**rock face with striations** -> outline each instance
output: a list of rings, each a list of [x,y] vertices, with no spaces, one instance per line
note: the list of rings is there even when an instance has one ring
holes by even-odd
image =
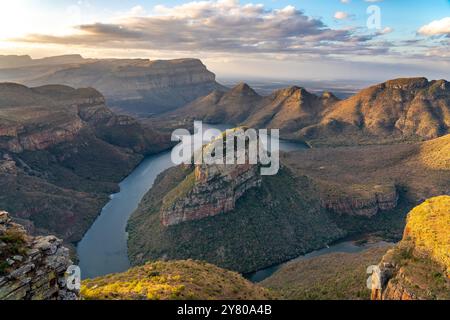
[[[65,277],[65,272],[72,262],[69,258],[69,250],[61,245],[62,241],[53,236],[48,236],[32,237],[28,235],[23,227],[13,222],[6,212],[0,210],[0,255],[1,259],[0,272],[0,300],[77,300],[80,293],[76,290],[71,290],[67,288]]]
[[[450,196],[440,196],[427,200],[412,210],[408,216],[403,238],[394,248],[387,252],[378,266],[380,270],[379,281],[380,286],[374,287],[372,291],[372,300],[409,300],[450,299],[450,235],[449,231],[450,221]]]
[[[51,84],[61,84],[77,88],[84,87],[93,87],[102,93],[106,98],[111,106],[115,107],[124,112],[140,115],[147,115],[169,111],[181,107],[197,98],[208,94],[216,89],[224,91],[228,90],[215,81],[215,75],[206,68],[200,60],[196,59],[158,60],[153,61],[146,59],[82,59],[69,56],[64,58],[43,60],[37,67],[38,62],[29,62],[31,66],[18,68],[0,69],[0,81],[9,81],[18,82],[30,86],[39,86]]]
[[[397,207],[399,196],[395,186],[375,186],[374,192],[367,197],[348,197],[344,196],[336,197],[331,196],[327,197],[321,201],[323,207],[338,214],[344,214],[352,216],[361,216],[370,217],[375,216],[378,212],[383,211],[391,210]]]
[[[161,209],[161,221],[164,226],[169,226],[178,224],[182,222],[202,219],[208,217],[231,211],[235,209],[235,205],[237,200],[244,195],[247,190],[260,186],[262,182],[259,170],[259,166],[255,164],[251,164],[247,161],[243,164],[209,164],[205,163],[195,165],[194,171],[190,174],[176,187],[172,190],[164,197]],[[224,134],[225,139],[218,139],[205,146],[202,148],[203,156],[206,154],[212,154],[214,149],[218,147],[226,151],[226,138],[232,136]],[[246,159],[248,159],[248,149],[246,149]]]
[[[0,83],[0,188],[4,189],[0,202],[0,206],[27,224],[31,223],[40,234],[54,234],[68,241],[78,241],[90,225],[108,198],[109,194],[117,191],[117,183],[132,171],[144,155],[160,151],[169,145],[159,133],[128,116],[114,114],[106,105],[104,97],[96,90],[91,88],[77,89],[60,85],[54,85],[32,88],[12,83]]]

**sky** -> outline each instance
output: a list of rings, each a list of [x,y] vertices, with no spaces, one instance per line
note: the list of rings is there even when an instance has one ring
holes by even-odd
[[[228,0],[186,1],[66,0],[17,0],[0,2],[0,55],[29,55],[35,58],[57,55],[78,53],[90,58],[134,58],[167,59],[189,57],[199,58],[220,78],[232,77],[249,78],[312,80],[384,80],[398,77],[425,76],[431,79],[450,79],[450,0],[282,0],[248,1]]]

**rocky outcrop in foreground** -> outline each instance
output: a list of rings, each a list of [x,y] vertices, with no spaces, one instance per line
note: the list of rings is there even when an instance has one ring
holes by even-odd
[[[237,273],[223,269],[211,264],[202,261],[186,260],[166,261],[148,262],[144,266],[134,267],[125,272],[83,281],[81,292],[84,299],[89,300],[190,300],[263,300],[274,298],[275,294],[250,282]]]
[[[66,287],[65,272],[72,262],[69,258],[69,250],[61,245],[63,241],[53,236],[48,236],[32,237],[28,235],[23,227],[13,222],[6,212],[0,210],[0,300],[75,300],[79,298],[79,292],[71,290]]]
[[[450,196],[440,196],[428,200],[411,211],[408,216],[407,223],[402,241],[386,254],[379,265],[381,289],[373,288],[372,293],[372,300],[411,300],[450,299],[450,235],[449,231],[450,221]]]

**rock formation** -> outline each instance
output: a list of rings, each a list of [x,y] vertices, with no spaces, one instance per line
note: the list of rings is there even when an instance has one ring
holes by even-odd
[[[380,270],[379,279],[381,286],[372,289],[372,299],[379,300],[450,299],[450,235],[449,231],[450,221],[450,196],[440,196],[428,200],[415,208],[409,213],[402,241],[386,254],[378,266]]]
[[[54,234],[66,240],[77,242],[98,213],[110,194],[117,190],[117,184],[137,165],[144,155],[163,150],[169,146],[170,141],[165,141],[159,133],[128,116],[118,115],[111,111],[105,104],[105,98],[93,88],[75,89],[66,86],[54,85],[32,88],[17,84],[3,82],[0,86],[0,186],[4,191],[0,201],[0,206],[10,212],[14,217],[34,226],[33,229],[43,234]]]
[[[65,272],[72,262],[69,258],[69,250],[61,245],[63,241],[53,236],[48,236],[32,237],[28,235],[23,227],[13,222],[8,214],[4,211],[0,211],[0,300],[75,300],[79,298],[79,291],[68,289],[66,283]]]
[[[145,59],[83,59],[72,56],[53,57],[39,62],[33,59],[27,67],[0,69],[0,81],[8,81],[17,82],[30,86],[39,86],[51,84],[60,84],[77,88],[84,87],[93,87],[102,93],[108,101],[109,105],[116,107],[123,112],[142,115],[164,112],[181,107],[197,98],[208,94],[215,89],[228,90],[215,81],[215,75],[206,68],[200,60],[195,59],[159,60],[153,61]]]
[[[250,164],[248,162],[244,164],[199,164],[195,165],[194,172],[187,176],[184,181],[166,195],[163,200],[161,215],[161,221],[164,226],[169,226],[178,224],[182,222],[202,219],[203,218],[231,211],[235,208],[236,201],[245,194],[247,190],[261,185],[261,178],[258,165],[254,164]],[[204,155],[211,154],[212,150],[217,147],[221,147],[225,150],[226,139],[230,137],[231,133],[228,136],[224,134],[224,139],[218,139],[203,147],[202,151]],[[248,148],[246,151],[246,159],[248,159]],[[237,139],[246,139],[239,136]]]
[[[321,203],[327,209],[339,214],[370,217],[375,216],[378,212],[383,211],[391,210],[397,207],[399,196],[395,186],[381,188],[381,186],[376,186],[374,193],[370,194],[367,198],[354,196],[353,198],[344,195],[339,197],[333,196],[327,197],[325,196]]]

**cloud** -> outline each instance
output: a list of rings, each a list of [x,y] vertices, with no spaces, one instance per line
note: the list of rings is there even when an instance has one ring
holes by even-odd
[[[390,27],[386,27],[380,31],[380,34],[384,35],[387,34],[391,33],[395,30],[394,29]]]
[[[418,31],[419,34],[427,36],[445,35],[450,36],[450,17],[447,17],[440,20],[435,20],[428,24],[421,27]]]
[[[334,18],[340,20],[344,20],[348,18],[349,16],[349,14],[345,12],[341,11],[338,11],[334,14]]]
[[[378,35],[365,35],[349,29],[334,29],[324,24],[322,20],[309,17],[291,5],[281,9],[268,9],[260,4],[241,4],[233,0],[222,0],[220,1],[197,1],[171,7],[160,5],[154,8],[151,15],[145,15],[141,7],[133,8],[128,15],[110,23],[101,23],[85,24],[77,26],[74,33],[62,37],[48,34],[32,34],[14,41],[21,42],[72,45],[106,48],[120,48],[195,52],[258,53],[329,55],[355,54],[367,55],[385,52],[389,49],[371,46],[370,41]]]

